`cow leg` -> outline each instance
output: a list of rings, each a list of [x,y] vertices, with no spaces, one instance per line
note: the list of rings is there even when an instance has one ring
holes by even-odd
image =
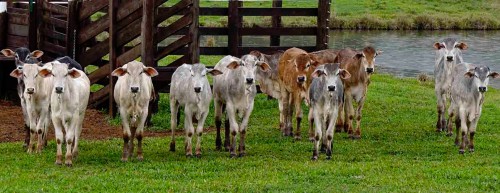
[[[37,147],[37,153],[41,153],[42,150],[45,142],[45,136],[47,132],[46,129],[46,127],[49,116],[48,107],[47,109],[43,109],[41,110],[39,119],[37,125],[38,140]]]
[[[184,127],[186,134],[185,145],[185,149],[186,157],[191,157],[193,156],[192,151],[192,137],[194,133],[194,129],[192,121],[193,115],[193,114],[189,108],[185,108],[184,111],[185,115],[184,120]]]
[[[314,113],[313,111],[314,116],[313,114],[314,119],[315,131],[314,143],[313,154],[311,159],[313,160],[317,160],[319,156],[319,150],[321,142],[322,136],[322,119],[319,113],[315,111]],[[312,124],[314,123],[309,123]]]
[[[281,131],[282,129],[283,136],[290,136],[290,130],[291,124],[289,120],[291,115],[290,114],[290,109],[291,111],[290,104],[290,97],[288,92],[285,91],[287,90],[282,90],[281,95],[281,100],[280,100],[282,104],[282,113],[280,113],[280,118],[282,115],[283,119],[283,123],[280,123]]]
[[[52,119],[53,124],[54,126],[56,141],[57,147],[56,160],[55,164],[60,165],[62,164],[62,144],[64,140],[64,135],[62,129],[63,129],[63,125],[60,119]]]
[[[129,150],[128,158],[130,159],[133,156],[134,152],[134,140],[136,135],[137,129],[137,127],[136,126],[132,126],[130,131],[131,133],[131,137],[130,137],[128,150]]]
[[[278,104],[280,117],[279,118],[279,127],[280,131],[282,131],[283,133],[284,129],[284,122],[283,107],[283,103],[281,102],[281,98],[278,97]]]
[[[315,135],[314,126],[314,115],[313,113],[314,109],[312,105],[309,109],[308,115],[309,127],[309,140],[310,142],[314,142]]]
[[[249,104],[247,109],[245,110],[243,118],[241,123],[239,133],[240,131],[240,143],[238,153],[239,151],[239,157],[242,157],[246,155],[246,153],[245,148],[246,150],[245,144],[246,134],[249,120],[251,113],[252,113],[254,104],[253,105],[253,100],[251,100],[250,104]]]
[[[81,134],[82,129],[83,115],[80,118],[80,115],[76,114],[75,113],[74,117],[78,117],[78,120],[75,120],[75,124],[74,128],[75,128],[74,142],[72,151],[73,159],[76,159],[78,155],[78,152],[79,138]]]
[[[452,134],[453,124],[453,120],[455,117],[455,113],[453,107],[454,109],[453,105],[451,105],[448,110],[448,115],[447,128],[447,132],[446,136],[452,136],[453,132]]]
[[[471,123],[471,124],[468,131],[469,133],[469,152],[474,152],[474,137],[477,125],[479,119],[477,116]]]
[[[227,103],[226,110],[226,115],[229,120],[230,132],[231,136],[230,137],[230,147],[229,149],[230,153],[230,157],[236,157],[235,147],[236,145],[236,136],[238,132],[238,124],[236,120],[236,114],[235,109],[232,103]]]
[[[24,122],[25,135],[25,139],[24,142],[23,147],[28,147],[30,140],[30,124],[29,119],[30,121],[26,107],[26,102],[22,94],[23,91],[21,91],[20,97],[22,110],[23,114]]]
[[[333,140],[335,129],[335,121],[337,117],[335,116],[339,113],[338,112],[334,110],[334,111],[327,120],[328,120],[330,121],[327,121],[326,138],[326,158],[327,160],[331,159],[332,154]]]
[[[131,138],[131,133],[129,123],[129,117],[126,115],[128,115],[123,108],[119,107],[122,124],[123,132],[123,140],[124,142],[123,147],[123,151],[121,160],[124,162],[128,161],[129,155],[129,141]]]
[[[175,152],[175,143],[176,145],[175,138],[175,131],[177,128],[178,123],[179,119],[179,116],[176,115],[178,115],[179,105],[176,100],[171,98],[170,101],[171,120],[171,135],[170,150],[171,152]]]
[[[222,143],[221,136],[220,132],[222,123],[222,103],[217,101],[214,102],[215,110],[215,116],[216,134],[216,150],[220,151],[221,149],[222,151]]]
[[[206,118],[208,114],[208,111],[202,114],[200,120],[198,120],[196,132],[197,139],[196,148],[196,155],[197,157],[201,157],[201,145],[203,130],[204,125]]]
[[[303,115],[302,109],[301,106],[301,101],[300,93],[297,92],[297,94],[294,94],[293,99],[296,116],[296,122],[297,126],[296,127],[295,140],[301,140],[301,122]]]
[[[143,156],[143,152],[142,143],[144,127],[148,118],[148,112],[149,107],[144,107],[144,108],[141,115],[137,129],[135,132],[135,135],[138,142],[137,154],[137,158],[140,162],[141,161],[144,159]]]
[[[440,91],[436,91],[436,96],[438,97],[437,101],[437,105],[438,119],[436,125],[436,131],[439,132],[443,131],[443,129],[446,124],[445,121],[445,115],[444,117],[445,110],[445,106],[446,100],[445,102],[445,97]],[[443,124],[444,122],[444,125]]]
[[[229,151],[230,147],[230,122],[227,116],[227,111],[226,113],[225,124],[224,129],[225,127],[225,138],[224,143],[225,151]]]
[[[350,138],[354,138],[353,128],[352,124],[353,120],[353,113],[354,111],[352,101],[353,99],[350,93],[345,93],[345,108],[344,106],[345,113],[345,117],[344,130],[347,130],[347,132]]]
[[[74,140],[75,130],[74,132],[74,127],[70,127],[72,126],[68,124],[64,124],[66,125],[65,128],[69,128],[66,131],[66,147],[65,164],[67,166],[72,166],[72,151]]]
[[[343,103],[340,103],[338,107],[338,113],[336,121],[336,126],[335,131],[338,132],[342,132],[342,131],[344,128],[344,107]],[[346,130],[345,132],[347,132]]]
[[[462,140],[460,146],[459,153],[462,154],[466,151],[464,151],[466,145],[467,137],[467,130],[468,132],[467,123],[467,118],[465,110],[465,108],[461,107],[459,108],[459,112],[461,123],[461,128]]]
[[[460,144],[459,138],[460,134],[461,121],[459,117],[460,116],[456,116],[455,120],[456,134],[455,142],[454,142],[456,146],[459,146]]]
[[[27,152],[30,153],[34,152],[35,144],[35,137],[37,124],[36,122],[36,118],[35,114],[34,109],[33,109],[28,106],[27,109],[29,113],[28,116],[29,116],[30,126],[30,143],[29,141]]]
[[[354,135],[354,139],[360,139],[361,137],[361,124],[362,112],[362,108],[363,108],[366,97],[367,96],[364,96],[359,100],[356,113],[356,130]]]

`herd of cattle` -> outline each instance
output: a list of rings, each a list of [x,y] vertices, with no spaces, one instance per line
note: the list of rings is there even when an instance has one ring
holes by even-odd
[[[250,116],[252,112],[257,91],[255,82],[259,82],[262,92],[279,101],[280,128],[284,136],[291,136],[301,140],[302,101],[309,107],[309,140],[314,143],[313,160],[318,159],[320,149],[326,151],[326,158],[330,160],[332,153],[332,140],[335,131],[346,131],[350,138],[357,139],[361,137],[361,122],[362,112],[371,75],[374,71],[375,59],[381,52],[369,46],[361,50],[344,49],[340,50],[323,50],[309,53],[296,47],[269,55],[254,51],[241,57],[226,56],[219,61],[212,70],[201,64],[185,64],[177,68],[171,79],[170,92],[171,125],[172,135],[170,150],[175,151],[175,132],[179,119],[179,106],[184,109],[184,125],[186,133],[185,146],[186,156],[192,156],[192,137],[194,133],[197,137],[195,155],[201,157],[201,136],[212,98],[215,104],[216,149],[222,150],[221,130],[223,113],[225,112],[225,134],[224,147],[232,157],[245,155],[245,139]],[[38,50],[31,52],[25,48],[19,48],[14,51],[7,49],[1,50],[6,57],[15,57],[16,68],[10,75],[18,79],[18,91],[24,116],[26,133],[25,144],[28,152],[40,152],[47,143],[46,138],[50,122],[54,125],[57,147],[56,164],[62,164],[62,144],[66,144],[65,165],[72,166],[72,160],[78,155],[78,143],[82,128],[82,124],[90,93],[90,82],[80,64],[67,56],[44,64],[38,61],[44,52]],[[447,38],[440,42],[436,42],[435,85],[438,112],[437,131],[447,130],[447,136],[452,136],[452,122],[456,123],[456,135],[455,144],[459,146],[459,153],[464,153],[465,146],[469,146],[469,151],[474,151],[474,136],[489,80],[500,76],[497,72],[492,72],[488,67],[465,63],[461,51],[466,49],[468,45],[453,38]],[[134,138],[138,140],[137,151],[137,159],[143,160],[142,147],[143,130],[148,112],[148,106],[154,91],[151,77],[159,74],[154,68],[144,66],[141,62],[132,61],[114,70],[110,75],[119,77],[114,89],[114,98],[117,104],[122,123],[124,144],[123,148],[122,161],[127,161],[134,152]],[[448,98],[451,102],[448,109],[448,121],[444,118]],[[207,77],[207,73],[213,76],[213,92]],[[293,130],[292,119],[294,111],[296,120],[296,131]],[[238,133],[240,138],[237,151],[236,145]],[[357,122],[353,129],[353,118]],[[355,112],[353,100],[357,103]],[[194,130],[193,121],[198,126]],[[462,141],[458,140],[461,132]]]

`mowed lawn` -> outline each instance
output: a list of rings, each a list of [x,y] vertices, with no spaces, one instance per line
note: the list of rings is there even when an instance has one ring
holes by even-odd
[[[170,138],[146,138],[144,143],[144,161],[140,162],[135,159],[126,163],[120,162],[122,139],[95,141],[83,140],[80,145],[80,154],[72,168],[55,165],[55,142],[51,141],[42,154],[29,155],[22,150],[21,143],[0,143],[0,191],[15,192],[74,192],[91,191],[102,192],[175,191],[204,192],[208,191],[241,192],[343,192],[347,191],[364,192],[500,192],[500,103],[500,93],[492,88],[488,91],[476,138],[476,152],[459,155],[452,138],[435,132],[436,109],[433,83],[420,83],[414,79],[400,79],[388,75],[374,74],[364,109],[362,139],[354,141],[346,138],[346,133],[335,134],[332,160],[325,160],[325,155],[321,153],[319,161],[311,161],[312,143],[306,140],[308,123],[304,121],[302,130],[303,140],[297,142],[282,136],[278,129],[278,115],[277,102],[260,95],[256,98],[254,111],[250,121],[247,142],[247,157],[230,159],[228,152],[215,151],[215,132],[206,132],[203,138],[203,158],[185,158],[183,147],[183,137],[177,138],[177,152],[168,152]],[[166,123],[169,118],[166,96],[162,96],[161,111],[156,117]],[[207,127],[214,128],[213,109],[207,122]]]

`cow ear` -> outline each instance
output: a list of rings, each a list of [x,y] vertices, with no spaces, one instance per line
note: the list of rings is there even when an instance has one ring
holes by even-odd
[[[359,59],[365,56],[364,55],[363,53],[357,53],[354,57],[355,59]]]
[[[465,43],[461,42],[460,43],[456,45],[456,47],[462,50],[466,50],[468,47],[469,46]]]
[[[233,61],[226,67],[232,70],[236,69],[240,66],[238,61]]]
[[[15,57],[15,52],[9,49],[4,49],[0,52],[6,57]]]
[[[499,78],[500,76],[500,74],[496,72],[491,72],[488,76],[494,79]]]
[[[72,69],[68,71],[68,75],[73,78],[77,78],[81,76],[80,72],[74,68],[72,68]]]
[[[44,53],[45,52],[38,50],[36,50],[32,52],[31,53],[30,55],[35,58],[40,58]]]
[[[249,53],[249,54],[257,57],[257,59],[258,57],[260,61],[261,57],[261,52],[257,51],[258,50],[254,50]]]
[[[434,44],[434,48],[438,50],[442,48],[444,48],[444,47],[441,43],[437,42],[435,43]]]
[[[379,55],[383,53],[383,51],[379,49],[376,51],[376,55]]]
[[[48,69],[44,68],[40,70],[38,74],[42,77],[44,78],[48,77],[52,75],[52,71]]]
[[[323,75],[326,75],[325,71],[322,69],[317,69],[312,73],[312,77],[314,78],[319,77]]]
[[[216,69],[207,69],[207,72],[213,76],[215,76],[223,74],[222,72]]]
[[[126,72],[127,74],[127,72],[126,68],[120,67],[116,69],[110,74],[113,76],[117,76],[117,77],[119,76],[123,76]]]
[[[470,78],[474,77],[475,75],[475,70],[473,69],[471,69],[467,71],[464,75],[465,77]]]
[[[13,70],[10,74],[11,77],[17,78],[21,78],[23,74],[22,70],[17,68]]]
[[[260,64],[258,65],[261,70],[265,72],[269,71],[270,69],[270,67],[267,63],[263,62],[262,63],[258,63]]]
[[[351,77],[351,75],[347,70],[341,69],[340,68],[339,73],[338,75],[343,79],[347,79]]]
[[[150,67],[146,67],[145,66],[144,71],[148,76],[153,77],[157,76],[159,74],[154,68]]]

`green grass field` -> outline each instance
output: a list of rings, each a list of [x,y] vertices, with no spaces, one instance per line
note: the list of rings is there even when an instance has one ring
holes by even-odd
[[[55,142],[51,141],[42,154],[28,155],[21,149],[21,143],[0,143],[0,164],[0,192],[80,192],[84,191],[107,192],[162,192],[171,191],[208,192],[347,192],[500,192],[500,135],[499,131],[500,91],[493,89],[488,91],[476,138],[476,152],[459,155],[458,148],[453,145],[453,138],[435,132],[435,100],[432,83],[422,83],[410,78],[400,79],[388,75],[374,74],[364,109],[362,140],[348,140],[345,133],[335,134],[332,160],[325,160],[325,155],[321,153],[319,161],[310,161],[312,153],[312,143],[304,139],[296,142],[289,138],[282,137],[278,128],[278,115],[277,102],[260,95],[256,98],[254,111],[250,121],[247,140],[247,157],[231,159],[228,152],[215,151],[215,132],[207,132],[203,137],[203,158],[186,158],[182,149],[183,137],[177,137],[177,152],[168,152],[169,138],[146,138],[144,144],[144,162],[133,160],[127,163],[120,162],[122,139],[95,141],[83,140],[80,145],[80,154],[72,168],[54,165],[55,157]],[[160,106],[161,112],[155,116],[156,121],[163,122],[154,129],[168,129],[168,103],[164,94]],[[213,108],[205,126],[214,127]],[[308,123],[304,120],[302,134],[306,136]]]

